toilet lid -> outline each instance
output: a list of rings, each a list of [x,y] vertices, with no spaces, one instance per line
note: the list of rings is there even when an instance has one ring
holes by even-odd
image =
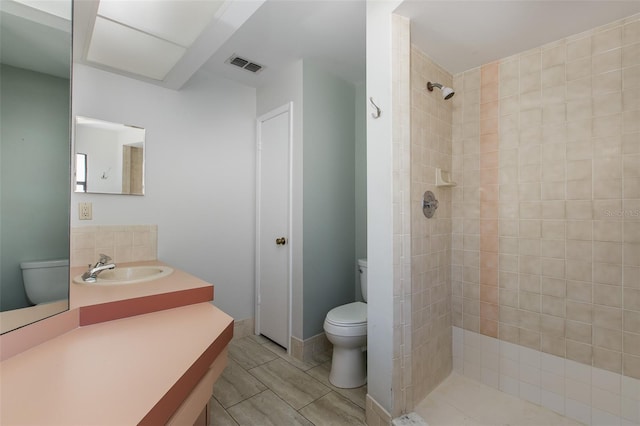
[[[336,307],[329,312],[325,320],[335,325],[350,326],[354,326],[361,325],[367,322],[367,304],[362,302],[356,302]]]

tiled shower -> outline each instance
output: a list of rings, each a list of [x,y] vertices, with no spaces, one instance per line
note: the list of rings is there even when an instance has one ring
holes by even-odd
[[[411,246],[402,252],[411,254],[410,292],[403,299],[411,305],[411,319],[400,319],[412,331],[400,340],[412,350],[405,353],[403,395],[407,408],[419,403],[453,369],[479,381],[587,423],[640,424],[640,163],[640,18],[639,14],[452,76],[413,45],[410,52],[410,152],[411,199],[399,201],[411,212]],[[425,190],[433,190],[441,203],[434,220],[422,217],[421,200]],[[453,87],[457,94],[448,102],[424,89],[428,80]],[[449,170],[458,186],[451,188],[435,186],[435,167]],[[399,18],[394,30],[401,35],[408,33],[408,23]]]

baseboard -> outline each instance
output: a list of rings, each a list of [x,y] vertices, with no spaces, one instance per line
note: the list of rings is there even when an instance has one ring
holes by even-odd
[[[366,394],[366,424],[369,426],[387,426],[391,425],[392,419],[390,413],[385,410],[370,394]]]
[[[233,339],[238,339],[252,335],[255,333],[255,322],[254,318],[248,318],[240,320],[234,320],[234,332]]]
[[[328,340],[324,332],[307,339],[302,340],[292,336],[291,339],[291,356],[303,362],[311,362],[317,355],[324,354],[332,349],[332,345]]]

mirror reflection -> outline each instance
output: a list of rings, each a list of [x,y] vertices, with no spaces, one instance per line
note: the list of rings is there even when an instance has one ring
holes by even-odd
[[[114,194],[144,195],[144,165],[145,129],[135,126],[109,122],[92,118],[77,116],[76,121],[75,146],[75,192]]]
[[[0,4],[0,96],[2,104],[0,111],[0,208],[0,326],[3,333],[68,309],[69,208],[70,196],[70,70],[71,48],[71,0],[39,2],[2,0]]]

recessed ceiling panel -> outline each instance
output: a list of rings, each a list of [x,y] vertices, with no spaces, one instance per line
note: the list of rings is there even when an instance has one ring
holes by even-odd
[[[98,15],[102,16],[188,48],[211,21],[218,9],[223,5],[224,1],[209,0],[205,1],[201,0],[168,1],[162,0],[128,1],[116,0],[101,0],[98,9]]]
[[[187,50],[184,48],[141,32],[97,16],[86,60],[111,67],[120,70],[140,75],[157,80],[162,80]]]

